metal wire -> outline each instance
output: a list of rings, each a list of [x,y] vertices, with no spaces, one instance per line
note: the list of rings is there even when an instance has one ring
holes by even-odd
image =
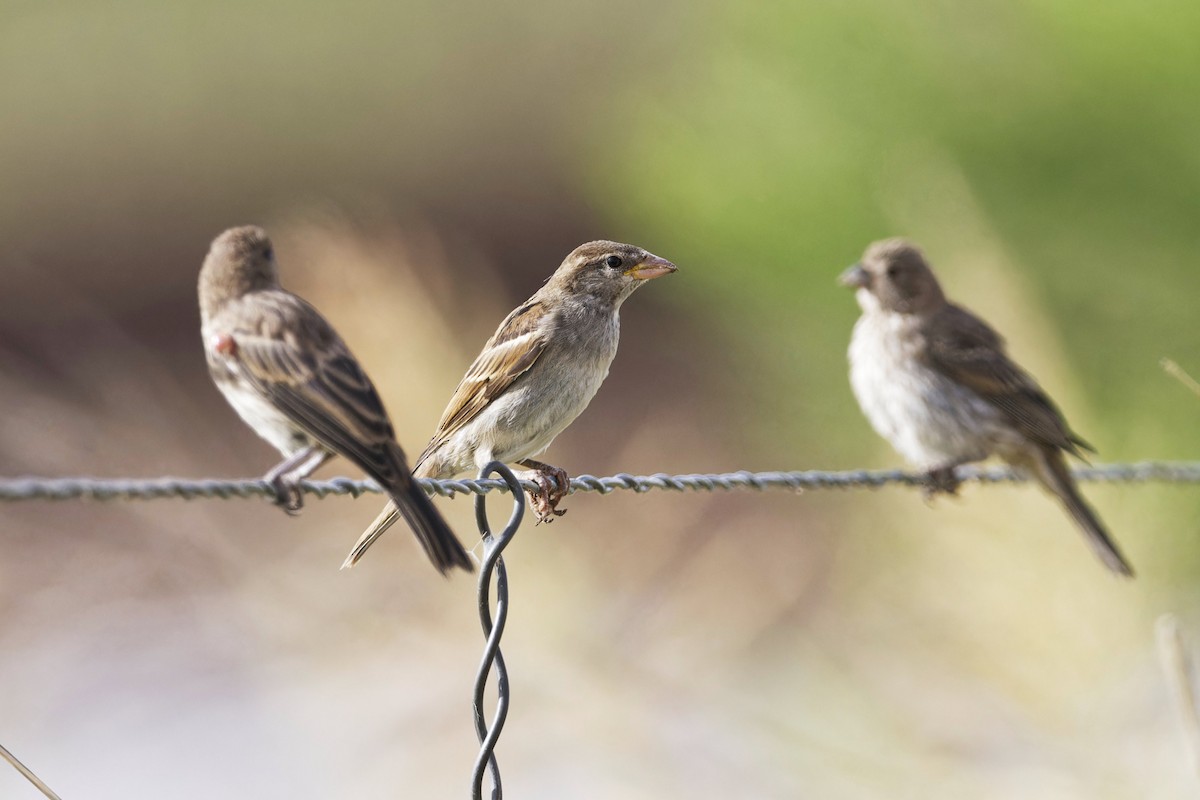
[[[500,645],[508,613],[508,591],[507,574],[502,552],[517,532],[525,511],[525,497],[520,483],[510,469],[501,462],[493,461],[480,471],[479,480],[485,480],[497,474],[513,496],[513,511],[505,527],[497,537],[492,534],[486,511],[486,497],[481,493],[475,498],[476,519],[485,549],[478,580],[478,609],[486,644],[474,687],[473,702],[474,723],[481,748],[474,765],[472,776],[472,800],[482,800],[482,788],[485,770],[489,773],[492,787],[491,800],[501,800],[503,794],[499,768],[494,750],[506,719],[510,700],[508,676]],[[497,704],[490,729],[486,723],[483,708],[485,691],[493,666],[496,674]],[[494,620],[491,609],[490,588],[494,572],[496,587],[496,603]]]
[[[490,776],[492,800],[502,800],[503,790],[495,748],[506,719],[510,701],[509,679],[500,644],[508,614],[508,581],[502,552],[515,535],[525,513],[525,491],[537,491],[541,488],[532,480],[520,481],[504,463],[494,461],[483,468],[475,480],[419,480],[428,492],[447,497],[474,493],[476,517],[485,550],[478,581],[478,609],[486,643],[473,691],[473,717],[480,748],[472,772],[472,799],[482,800],[484,773]],[[638,477],[624,472],[604,478],[585,474],[572,478],[570,492],[653,491],[715,491],[783,489],[793,490],[877,488],[888,485],[924,487],[927,479],[923,473],[888,470],[819,471],[812,470],[669,475],[664,473]],[[275,489],[265,480],[48,478],[26,477],[0,480],[0,501],[128,500],[274,497]],[[1155,462],[1088,466],[1074,470],[1076,479],[1089,482],[1200,484],[1200,462]],[[301,491],[317,497],[380,493],[380,488],[372,481],[337,478],[326,481],[302,481]],[[956,471],[960,480],[987,484],[1024,482],[1029,477],[1008,468],[965,466]],[[497,537],[492,534],[486,511],[486,495],[494,491],[511,493],[514,508],[507,524]],[[494,669],[498,697],[490,728],[483,713],[485,690]],[[58,797],[0,746],[2,755],[50,798]],[[495,613],[491,607],[491,584],[495,578]]]
[[[584,492],[610,493],[618,489],[644,493],[652,490],[683,491],[715,491],[783,489],[795,490],[876,488],[892,484],[922,488],[926,482],[924,474],[897,470],[863,470],[833,471],[811,470],[668,475],[664,473],[643,476],[621,473],[603,478],[584,473],[571,479],[571,493]],[[173,498],[196,499],[275,498],[275,490],[262,479],[122,479],[21,477],[0,480],[0,502],[35,500],[143,500]],[[1087,482],[1200,484],[1200,462],[1149,461],[1145,462],[1086,466],[1073,471],[1078,480]],[[540,489],[532,479],[509,484],[506,480],[490,478],[454,480],[418,479],[428,492],[448,498],[461,494],[483,495],[493,491],[512,491],[512,485],[531,492]],[[314,496],[378,494],[381,490],[373,481],[338,478],[325,481],[302,481],[301,491]],[[988,484],[1025,482],[1028,477],[1006,467],[960,467],[956,474],[964,481]]]

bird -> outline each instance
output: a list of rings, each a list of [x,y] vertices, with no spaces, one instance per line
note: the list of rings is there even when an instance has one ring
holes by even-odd
[[[406,520],[435,567],[444,575],[453,567],[473,572],[473,562],[411,473],[388,416],[372,382],[337,332],[312,305],[281,287],[273,246],[265,230],[254,225],[228,229],[214,239],[200,270],[198,285],[202,340],[212,381],[244,422],[286,457],[263,478],[275,491],[277,504],[290,514],[298,513],[303,503],[298,483],[334,455],[344,456],[377,482]]]
[[[675,264],[634,245],[602,240],[585,243],[572,251],[538,291],[507,315],[459,382],[427,446],[415,462],[415,475],[443,480],[497,460],[528,467],[541,490],[531,498],[539,522],[551,520],[565,511],[556,506],[571,487],[565,470],[535,460],[588,405],[608,373],[618,347],[620,306],[633,292],[648,281],[677,271]],[[352,548],[342,568],[352,567],[396,518],[396,509],[390,502]]]
[[[954,467],[996,456],[1037,481],[1060,502],[1101,561],[1115,574],[1132,578],[1133,570],[1095,511],[1084,500],[1067,466],[1066,455],[1082,458],[1095,449],[1070,429],[1061,412],[1037,382],[1008,356],[1004,339],[976,314],[948,300],[922,250],[907,240],[896,238],[871,243],[859,262],[842,272],[840,283],[854,289],[862,314],[855,324],[849,349],[850,381],[857,400],[872,427],[912,464],[925,471],[927,497],[941,492],[956,493],[959,483]]]

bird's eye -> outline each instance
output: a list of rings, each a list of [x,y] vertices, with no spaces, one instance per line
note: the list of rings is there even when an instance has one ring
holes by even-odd
[[[610,269],[615,269],[620,267],[623,263],[621,258],[615,255],[611,255],[606,258],[605,263]]]
[[[263,257],[265,260],[269,260],[273,259],[273,249],[268,246],[263,251]]]
[[[900,271],[899,267],[895,265],[891,265],[886,269],[886,273],[889,278],[895,278],[899,275]]]

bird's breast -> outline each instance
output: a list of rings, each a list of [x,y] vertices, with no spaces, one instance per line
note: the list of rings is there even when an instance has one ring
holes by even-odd
[[[919,466],[930,467],[955,460],[984,458],[991,451],[1003,425],[998,410],[974,392],[929,366],[924,357],[923,340],[913,318],[902,314],[864,314],[856,325],[850,346],[851,382],[855,396],[872,427],[909,461]]]
[[[568,335],[556,336],[528,372],[523,375],[482,413],[472,432],[499,459],[510,462],[533,457],[547,449],[556,437],[585,410],[602,385],[616,353],[618,333],[615,321],[611,324],[594,326],[591,330],[575,330]]]

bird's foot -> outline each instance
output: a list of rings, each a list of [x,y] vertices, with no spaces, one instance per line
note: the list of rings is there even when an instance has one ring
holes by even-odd
[[[303,507],[303,497],[298,481],[290,480],[282,475],[266,478],[275,494],[275,504],[281,508],[290,516],[297,516]]]
[[[522,464],[533,468],[532,479],[540,486],[538,491],[529,493],[530,504],[539,524],[543,522],[549,523],[566,513],[566,509],[558,509],[557,504],[570,492],[570,479],[565,470],[538,462],[527,461]]]
[[[923,497],[928,503],[940,494],[948,494],[955,497],[962,482],[956,473],[954,464],[930,469],[925,475],[925,483],[923,489]]]
[[[318,445],[310,445],[290,455],[268,472],[263,479],[272,489],[275,495],[275,503],[291,516],[297,515],[303,507],[303,494],[299,484],[334,454]]]

